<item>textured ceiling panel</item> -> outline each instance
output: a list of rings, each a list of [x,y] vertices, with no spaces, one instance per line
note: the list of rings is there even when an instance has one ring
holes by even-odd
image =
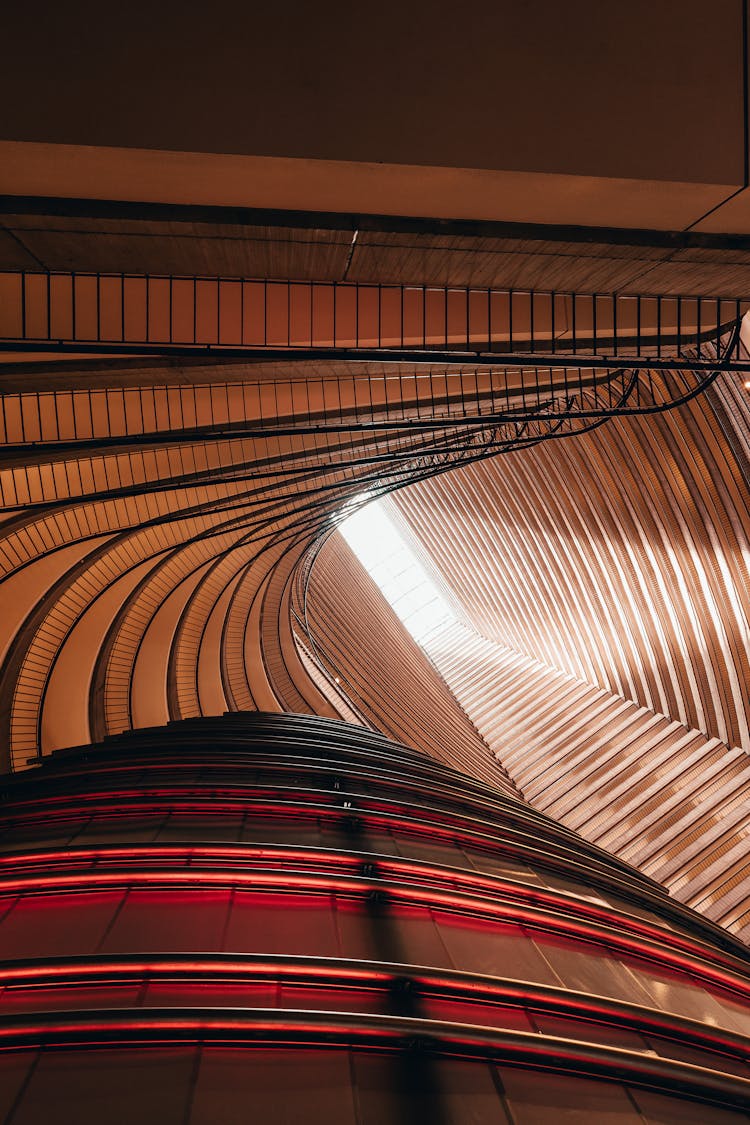
[[[429,639],[428,653],[528,802],[605,849],[611,850],[669,888],[672,894],[747,940],[750,935],[750,824],[747,811],[750,800],[750,762],[746,753],[631,702],[591,686],[483,638],[466,626],[456,625]]]
[[[750,932],[750,780],[748,723],[750,716],[750,514],[748,510],[748,410],[746,393],[737,379],[725,378],[691,405],[656,418],[619,420],[590,434],[503,457],[402,491],[388,503],[464,623],[429,644],[430,656],[527,800],[665,883],[679,897],[746,938]]]
[[[457,702],[455,696],[418,643],[413,640],[339,534],[332,535],[315,561],[306,592],[306,627],[316,654],[331,679],[373,726],[406,743],[428,747],[432,755],[489,784],[515,792],[484,741]]]
[[[496,462],[473,466],[400,493],[393,502],[420,543],[464,618],[489,639],[726,742],[750,750],[747,709],[750,678],[750,519],[741,436],[747,433],[747,410],[733,379],[682,409],[647,419],[618,420],[590,434],[508,455]]]

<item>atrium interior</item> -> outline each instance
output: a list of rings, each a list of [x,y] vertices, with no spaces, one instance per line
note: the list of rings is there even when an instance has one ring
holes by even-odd
[[[750,88],[746,0],[481,4],[465,27],[447,4],[269,8],[159,4],[144,23],[80,5],[12,10],[0,76],[5,113],[0,138],[0,748],[4,785],[0,862],[0,1116],[10,1125],[39,1121],[60,1104],[67,1120],[239,1120],[247,1097],[260,1115],[282,1097],[286,1120],[545,1122],[740,1121],[750,1111],[750,316]]]

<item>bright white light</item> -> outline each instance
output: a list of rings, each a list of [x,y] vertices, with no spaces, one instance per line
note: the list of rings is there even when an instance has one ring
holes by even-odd
[[[372,500],[343,522],[339,529],[348,544],[372,578],[412,636],[422,645],[435,630],[453,622],[455,617],[437,589],[378,502]]]

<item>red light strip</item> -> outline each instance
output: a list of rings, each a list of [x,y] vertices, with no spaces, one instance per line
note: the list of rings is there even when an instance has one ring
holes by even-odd
[[[220,862],[227,859],[238,859],[245,862],[260,857],[267,859],[278,857],[308,863],[315,858],[325,860],[325,866],[339,866],[358,871],[365,862],[377,863],[378,873],[398,878],[405,872],[433,884],[445,886],[460,884],[470,889],[509,894],[554,908],[575,903],[576,913],[610,923],[613,913],[626,929],[664,941],[664,930],[660,927],[621,913],[613,908],[607,910],[563,892],[550,891],[498,876],[489,876],[446,865],[418,863],[412,860],[395,860],[379,853],[339,852],[333,849],[291,848],[284,845],[265,844],[261,847],[249,844],[242,847],[169,846],[85,848],[17,853],[10,857],[0,857],[0,868],[53,864],[71,863],[81,860],[92,859],[98,862],[113,858],[122,858],[132,861],[173,858],[190,861],[200,859]],[[689,951],[695,951],[699,945],[669,931],[669,940]]]
[[[0,967],[0,985],[27,983],[35,987],[48,980],[63,979],[70,984],[79,977],[110,980],[114,976],[126,978],[135,978],[171,975],[175,974],[209,978],[235,977],[243,984],[249,976],[277,978],[286,968],[292,969],[295,976],[307,977],[317,980],[338,980],[379,983],[390,982],[393,975],[389,970],[378,971],[374,966],[366,968],[347,967],[336,962],[334,969],[325,964],[325,959],[318,965],[301,962],[285,962],[282,956],[279,961],[251,959],[249,954],[247,960],[191,959],[177,960],[161,959],[114,961],[35,965],[31,964],[16,968]]]
[[[315,989],[322,983],[332,988],[365,987],[387,993],[394,981],[408,979],[419,987],[419,994],[461,1003],[523,1008],[638,1030],[655,1032],[665,1037],[711,1049],[720,1048],[750,1059],[750,1038],[690,1019],[614,999],[549,986],[447,970],[436,973],[408,965],[365,962],[348,963],[337,959],[297,959],[280,955],[271,959],[247,955],[240,958],[223,955],[211,958],[98,959],[94,962],[32,963],[0,967],[0,985],[35,990],[46,985],[67,988],[83,984],[137,983],[176,980],[185,983],[220,983],[246,984],[261,980]]]
[[[407,905],[440,906],[457,913],[525,924],[543,932],[559,934],[592,942],[661,964],[675,967],[750,998],[750,981],[730,972],[718,970],[704,960],[643,939],[629,937],[618,929],[607,928],[597,923],[579,922],[558,914],[551,915],[527,906],[517,906],[511,903],[491,903],[477,897],[416,886],[378,882],[328,874],[308,875],[295,870],[287,873],[256,871],[211,872],[196,867],[179,871],[167,870],[107,871],[94,870],[76,874],[63,873],[55,877],[44,876],[6,880],[3,888],[10,892],[59,892],[73,889],[87,891],[136,885],[186,888],[198,891],[207,886],[215,887],[238,886],[253,889],[271,889],[287,894],[312,890],[329,893],[348,892],[360,897],[369,895],[374,886],[387,893],[389,901]]]
[[[101,869],[39,876],[25,875],[0,881],[0,893],[63,890],[72,886],[90,888],[134,883],[155,885],[188,884],[274,886],[288,891],[291,886],[362,891],[363,885],[386,889],[390,897],[404,901],[403,876],[415,876],[420,883],[409,882],[409,902],[450,904],[477,913],[525,921],[544,928],[602,941],[600,926],[608,933],[616,925],[618,931],[605,940],[653,959],[656,947],[661,961],[694,971],[695,961],[719,961],[732,973],[748,972],[748,968],[726,954],[612,909],[606,910],[563,893],[528,887],[499,877],[484,876],[460,869],[429,865],[377,855],[268,844],[261,846],[190,846],[98,847],[23,853],[0,859],[0,866],[44,866],[88,860],[100,864],[111,858],[133,862],[176,860],[184,862],[207,861],[221,869],[215,873],[194,865],[181,870],[152,870],[135,867],[122,871]],[[349,873],[360,872],[364,863],[372,862],[377,872],[371,879],[344,880],[343,876],[323,874],[311,875],[297,869],[289,871],[228,870],[223,866],[228,858],[242,861],[275,860],[326,868],[337,867]],[[591,920],[593,929],[561,919],[535,913],[534,905],[554,912],[574,910],[577,917]],[[486,893],[525,900],[523,908],[486,900]],[[750,996],[750,981],[743,981],[739,988]],[[713,964],[699,971],[703,974],[717,972]],[[384,875],[396,881],[384,886]],[[639,945],[628,933],[646,942]],[[726,983],[727,977],[714,977]],[[422,888],[429,888],[428,899]],[[689,960],[680,959],[681,951]]]
[[[462,843],[474,843],[486,850],[489,844],[512,856],[580,878],[590,877],[593,867],[601,880],[620,894],[637,889],[643,899],[658,891],[659,909],[663,908],[665,895],[662,887],[633,872],[633,878],[626,882],[623,870],[587,854],[587,868],[571,850],[568,833],[561,842],[559,833],[545,842],[554,849],[540,858],[538,847],[529,845],[516,836],[528,837],[531,826],[524,823],[522,830],[503,824],[503,829],[511,835],[512,848],[508,848],[506,840],[499,836],[499,826],[493,822],[429,807],[423,809],[434,819],[423,821],[402,815],[405,808],[413,810],[414,805],[373,800],[362,794],[349,794],[337,791],[335,801],[349,795],[358,801],[356,808],[347,811],[330,800],[331,792],[319,790],[294,790],[295,800],[283,799],[269,800],[264,790],[265,803],[260,804],[254,799],[255,789],[241,801],[230,803],[218,796],[212,803],[199,803],[184,793],[193,794],[193,790],[175,790],[149,790],[150,797],[162,795],[164,804],[138,800],[137,811],[168,813],[178,811],[196,814],[206,813],[215,818],[220,800],[222,812],[248,812],[250,806],[257,815],[271,815],[292,819],[319,816],[338,819],[344,812],[364,819],[372,826],[401,829],[420,838],[438,837],[454,842],[458,836]],[[132,815],[132,806],[111,803],[111,792],[86,794],[88,800],[106,798],[95,810],[108,815]],[[330,798],[327,804],[300,803],[299,795],[311,792],[319,803],[321,795]],[[92,803],[72,806],[80,815],[90,816],[92,808]],[[24,822],[50,818],[49,809],[44,809],[37,817],[27,816]],[[493,830],[494,836],[471,827],[477,823]],[[117,794],[139,799],[139,791]],[[70,806],[70,799],[60,798],[55,802],[66,801]],[[680,904],[673,904],[677,913]]]
[[[139,801],[136,806],[112,803],[111,799],[95,806],[95,811],[106,816],[132,816],[134,812],[167,815],[174,812],[185,814],[207,814],[213,819],[218,814],[251,812],[260,817],[277,817],[286,821],[324,818],[336,822],[344,815],[355,815],[371,827],[388,829],[397,828],[418,839],[438,838],[454,843],[458,837],[462,843],[473,843],[488,852],[506,854],[579,877],[585,869],[581,862],[570,857],[570,849],[566,847],[564,855],[544,854],[541,864],[537,849],[512,836],[509,847],[498,826],[486,821],[477,822],[493,831],[493,835],[470,827],[474,819],[460,817],[462,823],[448,825],[439,820],[421,820],[403,815],[403,805],[389,806],[397,811],[394,815],[381,801],[377,813],[359,803],[356,808],[344,809],[340,803],[301,803],[299,799],[258,802],[240,801],[230,803],[226,801],[199,803],[191,798],[169,796],[167,791],[163,803]],[[598,874],[609,886],[622,893],[622,872],[615,873],[604,864],[596,864]],[[57,818],[63,824],[75,816],[90,818],[93,804],[83,806],[76,804],[66,816]],[[26,825],[41,820],[48,825],[52,819],[49,809],[37,810],[38,816],[25,816],[20,823]],[[643,897],[646,891],[639,881],[633,880],[628,889],[636,886]],[[441,810],[426,809],[430,816],[440,817]],[[340,801],[342,794],[338,793],[335,800]],[[316,800],[322,795],[316,791]]]
[[[129,1041],[192,1042],[271,1042],[288,1046],[355,1045],[404,1049],[416,1041],[427,1043],[439,1054],[498,1059],[513,1064],[637,1084],[733,1107],[750,1107],[750,1080],[681,1062],[613,1047],[507,1029],[500,1032],[474,1025],[408,1017],[266,1009],[249,1009],[240,1015],[233,1009],[191,1011],[155,1008],[135,1014],[132,1010],[89,1011],[41,1020],[10,1017],[0,1028],[0,1047],[13,1048],[28,1044],[88,1045],[114,1041],[121,1046]]]
[[[218,801],[224,807],[228,795],[239,801],[238,807],[246,809],[250,802],[258,812],[302,808],[300,797],[304,795],[318,802],[325,798],[322,808],[340,812],[342,797],[358,803],[352,814],[363,815],[374,813],[396,814],[411,813],[416,808],[436,818],[436,822],[449,825],[448,833],[465,830],[464,826],[477,823],[524,837],[533,838],[537,845],[541,833],[547,844],[573,856],[573,866],[583,868],[578,856],[583,847],[589,864],[593,863],[611,875],[624,875],[624,865],[612,857],[577,838],[561,825],[518,815],[509,815],[509,810],[502,808],[499,814],[496,806],[489,802],[468,802],[477,815],[466,815],[467,802],[457,795],[462,807],[448,810],[437,805],[429,805],[346,790],[332,790],[313,787],[258,785],[241,787],[211,786],[209,782],[190,786],[176,785],[170,788],[124,789],[117,792],[118,799],[136,801],[140,810],[147,806],[140,802],[147,793],[150,801],[161,800],[169,805],[177,799],[190,802],[189,809],[207,809],[215,814]],[[27,806],[31,813],[38,812],[41,799],[47,805],[70,807],[71,803],[81,800],[81,793],[72,796],[44,797],[7,806],[7,814]],[[126,813],[129,806],[112,805],[112,790],[92,790],[85,793],[86,805],[73,805],[79,812],[89,814],[94,801],[101,801],[100,811],[109,807]],[[640,887],[648,886],[664,893],[660,885],[633,870],[632,881]],[[212,793],[213,805],[196,804],[195,799],[208,791]],[[420,823],[409,816],[403,823]],[[369,785],[373,778],[366,777]]]
[[[221,862],[227,859],[273,858],[279,856],[302,861],[309,861],[311,857],[317,856],[340,866],[361,867],[361,859],[352,859],[352,853],[303,847],[288,847],[283,844],[273,844],[233,846],[229,845],[159,845],[149,844],[141,847],[110,845],[91,847],[75,847],[70,850],[53,850],[18,853],[0,858],[0,867],[16,868],[24,863],[30,866],[53,863],[72,862],[81,859],[92,859],[99,862],[112,857],[133,860],[169,859],[174,858],[186,860],[201,858]]]

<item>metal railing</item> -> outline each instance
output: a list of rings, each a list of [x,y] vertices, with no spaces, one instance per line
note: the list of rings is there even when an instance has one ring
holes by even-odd
[[[214,351],[230,356],[251,351],[269,356],[377,358],[455,362],[467,360],[519,366],[572,356],[581,367],[690,365],[698,369],[722,353],[722,363],[750,368],[736,344],[728,354],[721,345],[746,308],[741,300],[703,297],[595,294],[427,285],[406,285],[101,273],[5,271],[0,272],[0,345],[4,350],[45,349],[100,353],[204,355]]]

